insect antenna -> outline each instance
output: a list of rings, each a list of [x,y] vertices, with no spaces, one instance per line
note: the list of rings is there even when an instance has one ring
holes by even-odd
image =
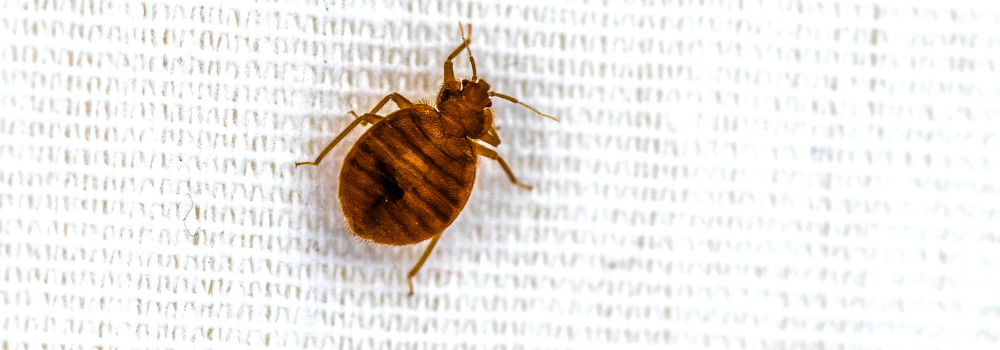
[[[471,65],[472,71],[472,76],[470,80],[475,83],[478,79],[475,61],[471,53],[471,49],[469,47],[471,44],[471,22],[468,26],[468,31],[469,37],[466,39],[465,32],[462,28],[461,21],[459,26],[460,32],[464,42],[469,43],[469,45],[466,45],[466,50],[468,53]]]
[[[491,91],[488,93],[490,97],[498,97],[509,101],[515,103],[519,104],[529,109],[537,114],[550,119],[560,122],[560,120],[554,117],[540,112],[534,108],[528,105],[521,102],[517,99],[511,96]]]

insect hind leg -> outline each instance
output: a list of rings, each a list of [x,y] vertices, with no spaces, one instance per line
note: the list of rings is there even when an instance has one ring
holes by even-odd
[[[437,243],[441,236],[440,232],[432,238],[429,243],[418,262],[414,266],[407,274],[407,281],[409,289],[408,297],[412,297],[414,293],[413,283],[413,279],[417,274],[420,270],[430,255]]]

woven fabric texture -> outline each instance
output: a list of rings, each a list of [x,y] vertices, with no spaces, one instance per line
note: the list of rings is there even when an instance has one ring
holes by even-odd
[[[0,349],[184,348],[397,349],[998,349],[1000,345],[1000,11],[995,2],[929,1],[456,1],[446,0],[272,1],[14,0],[0,3]],[[352,119],[348,111],[366,112],[391,91],[420,101],[433,101],[441,85],[443,60],[460,42],[459,22],[472,24],[472,48],[480,75],[501,91],[563,120],[559,124],[501,99],[493,103],[502,144],[496,149],[532,192],[512,187],[497,162],[482,160],[472,197],[415,280],[416,294],[408,299],[405,275],[427,244],[384,248],[352,236],[340,211],[337,193],[341,161],[365,128],[358,128],[317,167],[292,167],[294,162],[312,160]],[[455,61],[458,76],[472,75],[465,53]]]

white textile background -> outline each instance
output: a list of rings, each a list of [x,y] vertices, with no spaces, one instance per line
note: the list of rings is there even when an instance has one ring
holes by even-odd
[[[27,0],[0,2],[0,349],[82,348],[511,349],[523,348],[834,349],[1000,349],[1000,9],[995,2],[927,1],[602,1],[584,2],[415,0],[247,2],[178,1]],[[441,62],[459,42],[458,22],[473,23],[473,48],[481,76],[503,91],[563,120],[559,124],[503,101],[495,101],[502,155],[533,192],[512,187],[497,164],[483,161],[469,206],[448,230],[417,280],[415,297],[407,298],[405,275],[425,246],[382,247],[360,241],[345,229],[336,195],[340,160],[363,130],[356,131],[318,167],[293,168],[293,162],[311,159],[351,121],[347,111],[365,111],[393,90],[415,100],[433,100],[442,78]],[[466,56],[455,62],[460,76],[471,74]]]

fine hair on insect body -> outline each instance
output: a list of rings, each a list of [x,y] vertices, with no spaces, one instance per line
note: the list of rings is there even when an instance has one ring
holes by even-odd
[[[372,125],[357,141],[345,157],[339,179],[339,197],[344,216],[353,233],[364,240],[386,245],[411,245],[431,239],[421,257],[407,275],[410,297],[414,293],[412,281],[431,253],[444,231],[455,219],[464,207],[473,189],[479,156],[496,161],[514,186],[530,191],[532,186],[520,183],[506,161],[493,149],[487,146],[497,147],[501,142],[494,123],[491,98],[495,97],[521,105],[542,116],[558,121],[553,117],[542,113],[511,96],[492,91],[486,80],[478,77],[475,62],[470,48],[471,24],[464,31],[460,22],[459,27],[463,41],[444,61],[444,81],[433,105],[412,102],[395,91],[384,97],[371,111],[360,116],[351,111],[355,119],[329,143],[314,161],[294,163],[296,167],[303,165],[318,165],[329,152],[358,125]],[[470,79],[456,80],[452,61],[464,51],[468,53],[472,74]],[[400,109],[385,116],[377,114],[390,100]]]

